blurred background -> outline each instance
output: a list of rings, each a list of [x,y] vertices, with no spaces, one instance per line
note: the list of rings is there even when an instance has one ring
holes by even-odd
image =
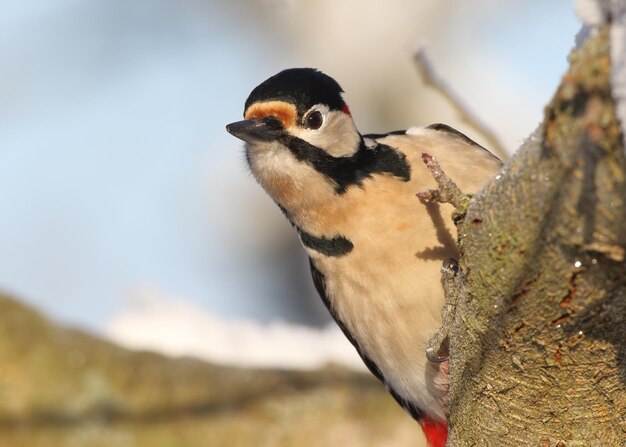
[[[461,123],[448,103],[422,83],[413,60],[414,49],[425,46],[435,68],[512,153],[539,123],[543,109],[558,84],[579,26],[570,0],[473,0],[372,1],[354,0],[32,0],[27,2],[7,1],[0,16],[0,290],[53,319],[47,329],[61,338],[63,367],[88,364],[92,343],[82,340],[77,348],[74,338],[93,335],[129,347],[178,356],[190,355],[226,367],[314,370],[330,363],[362,371],[357,355],[329,319],[309,280],[308,264],[288,223],[246,170],[240,142],[225,132],[224,125],[242,118],[244,100],[254,86],[284,68],[298,66],[318,67],[339,81],[358,127],[367,134],[444,121],[485,145],[484,137]],[[0,392],[13,393],[13,407],[0,411],[0,431],[37,399],[19,400],[13,379],[21,375],[0,365]],[[91,445],[96,432],[64,438],[60,445]],[[126,431],[108,445],[139,445]],[[406,425],[407,436],[394,445],[414,445],[412,426]],[[359,383],[332,371],[332,384]],[[20,434],[11,438],[11,445],[36,445]],[[76,327],[82,335],[54,332],[61,326]],[[12,322],[4,327],[8,338],[21,333]],[[69,411],[87,411],[84,396]],[[105,399],[105,408],[131,408]],[[48,396],[51,406],[65,392]],[[335,441],[354,433],[346,428]],[[36,337],[36,331],[24,331],[24,337]],[[40,357],[27,364],[36,370]],[[24,351],[5,347],[1,353]],[[315,377],[314,371],[297,377]]]

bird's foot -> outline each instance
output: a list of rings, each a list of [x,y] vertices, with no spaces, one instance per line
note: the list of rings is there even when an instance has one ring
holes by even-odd
[[[459,266],[456,260],[449,258],[444,261],[441,270],[446,302],[442,311],[442,322],[440,328],[429,341],[426,348],[426,356],[428,360],[434,363],[441,363],[447,361],[449,357],[449,330],[454,318],[458,297],[458,288],[455,279],[459,270]]]
[[[449,341],[447,331],[444,335],[442,340],[440,334],[441,330],[430,339],[426,349],[426,356],[429,361],[433,363],[441,363],[446,362],[449,358]]]

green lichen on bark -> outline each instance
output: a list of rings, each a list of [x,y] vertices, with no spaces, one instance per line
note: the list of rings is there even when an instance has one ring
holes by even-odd
[[[570,55],[570,67],[551,103],[546,108],[544,121],[495,179],[472,202],[460,227],[461,272],[456,281],[462,295],[450,333],[451,367],[450,446],[601,446],[626,445],[626,264],[623,257],[626,244],[626,164],[621,132],[615,113],[609,82],[611,64],[607,26]]]

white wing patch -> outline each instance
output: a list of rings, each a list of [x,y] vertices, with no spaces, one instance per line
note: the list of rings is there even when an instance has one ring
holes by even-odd
[[[406,134],[409,135],[419,136],[420,135],[424,135],[425,133],[432,132],[432,130],[425,127],[415,126],[408,129],[407,128]]]

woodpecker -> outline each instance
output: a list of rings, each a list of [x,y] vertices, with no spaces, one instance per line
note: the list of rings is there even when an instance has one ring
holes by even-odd
[[[434,180],[422,161],[422,154],[427,153],[436,158],[444,170],[464,192],[474,193],[501,169],[501,161],[484,148],[453,128],[439,124],[380,134],[361,135],[342,96],[343,90],[333,78],[313,68],[294,68],[279,72],[253,89],[245,103],[244,120],[227,125],[227,131],[244,142],[247,163],[257,181],[277,204],[295,229],[309,258],[312,277],[318,292],[332,316],[370,370],[384,385],[397,402],[421,424],[430,446],[445,446],[448,379],[447,363],[431,363],[424,354],[427,342],[440,326],[444,295],[440,270],[443,260],[459,258],[451,205],[421,202],[415,197],[418,192],[437,188]]]

